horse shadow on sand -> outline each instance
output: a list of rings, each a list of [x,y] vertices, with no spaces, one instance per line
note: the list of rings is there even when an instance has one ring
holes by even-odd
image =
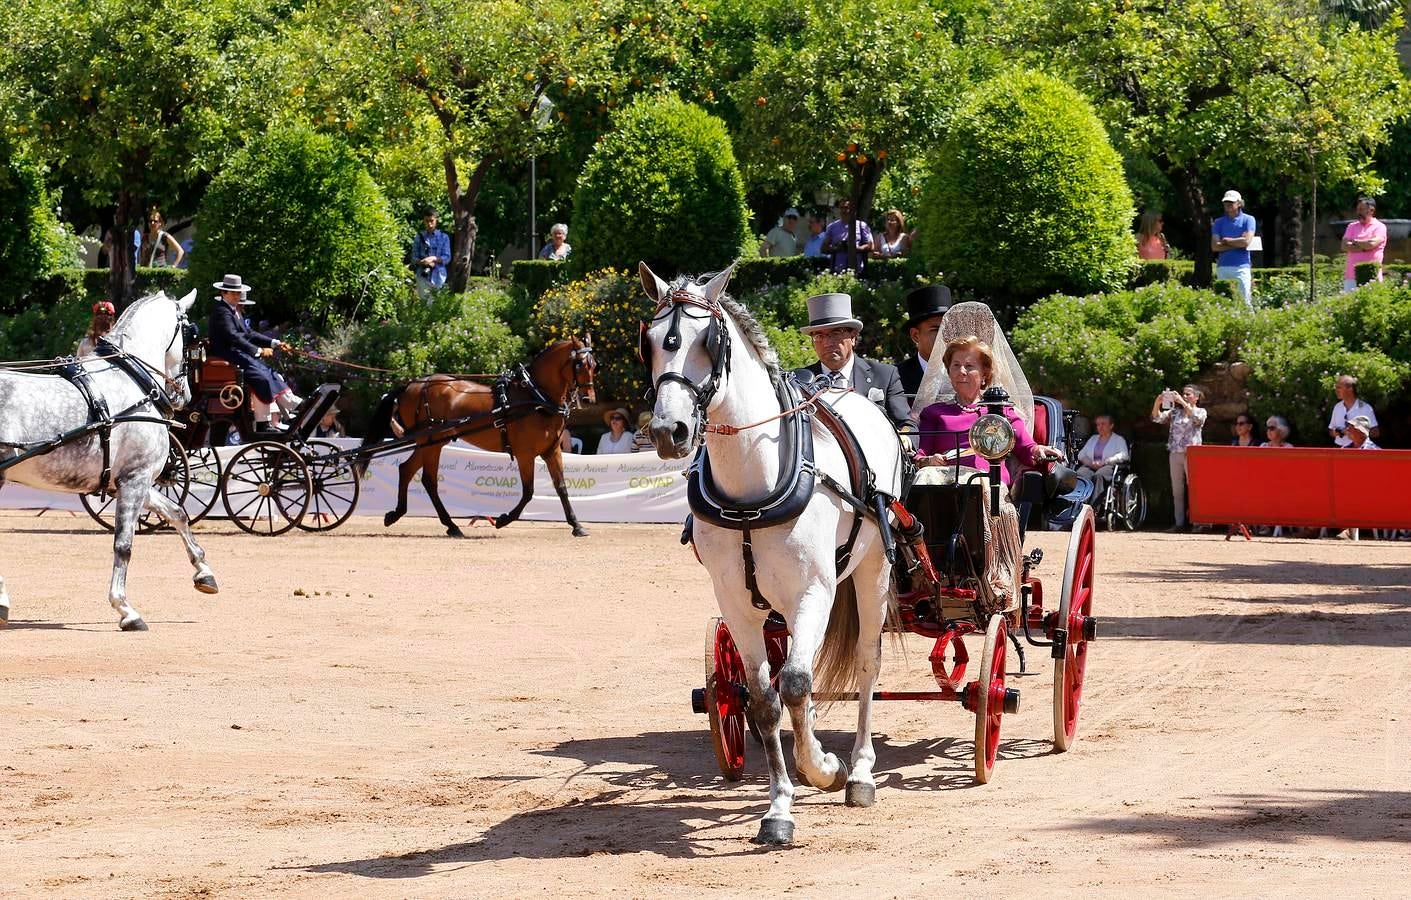
[[[768,781],[761,748],[750,740],[744,780],[733,783],[722,780],[705,729],[566,741],[535,752],[544,757],[575,760],[578,765],[564,776],[565,786],[581,778],[608,783],[612,788],[590,797],[516,813],[490,826],[477,838],[428,850],[300,867],[302,871],[391,879],[416,878],[480,862],[519,858],[556,859],[646,852],[673,859],[755,855],[772,850],[745,844],[742,837],[768,809]],[[916,791],[949,790],[973,786],[973,742],[947,738],[898,743],[882,733],[874,737],[878,753],[878,787]],[[1011,740],[1002,742],[1000,759],[1030,758],[1050,752],[1049,741]],[[841,794],[822,794],[804,787],[796,799],[795,808],[842,802]],[[835,752],[850,750],[853,735],[838,730],[819,733],[826,747]],[[932,767],[918,774],[898,771],[919,766]],[[793,753],[786,737],[786,757]]]

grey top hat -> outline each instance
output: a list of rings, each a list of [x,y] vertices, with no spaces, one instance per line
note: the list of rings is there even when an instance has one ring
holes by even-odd
[[[240,301],[240,305],[244,306],[255,305],[254,301],[247,299],[245,296],[250,290],[249,286],[243,284],[241,276],[233,274],[226,274],[222,282],[213,283],[213,287],[223,292],[226,291],[239,292],[243,295]]]
[[[801,332],[808,334],[837,327],[849,327],[860,331],[863,327],[863,323],[852,315],[850,295],[845,293],[825,293],[808,298],[807,306],[810,319],[809,324],[800,328]]]

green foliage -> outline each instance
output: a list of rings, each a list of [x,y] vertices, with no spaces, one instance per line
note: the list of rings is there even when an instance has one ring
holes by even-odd
[[[1184,283],[1193,269],[1193,264],[1188,261],[1178,260],[1139,260],[1135,267],[1129,280],[1128,287],[1134,288],[1173,281]]]
[[[91,301],[78,290],[64,295],[55,302],[32,305],[11,315],[0,317],[0,359],[9,361],[31,359],[40,360],[73,354],[89,323],[91,306]]]
[[[511,266],[511,281],[515,288],[522,292],[531,304],[536,302],[549,289],[565,282],[568,277],[567,263],[563,261],[545,260],[515,260]]]
[[[731,295],[744,296],[793,281],[809,279],[820,272],[826,266],[825,259],[800,256],[786,257],[747,257],[738,261],[729,286]]]
[[[301,128],[272,129],[239,152],[210,186],[197,216],[201,229],[201,250],[193,255],[191,273],[196,285],[219,281],[226,272],[239,273],[251,287],[261,317],[280,322],[299,318],[325,321],[332,315],[379,315],[405,289],[406,273],[402,265],[398,230],[375,183],[351,153],[331,139]]]
[[[64,266],[73,264],[76,250],[74,239],[60,223],[54,213],[52,197],[46,189],[41,166],[26,153],[9,141],[0,141],[0,310],[15,310],[36,281]]]
[[[904,279],[874,282],[860,279],[850,273],[837,274],[823,273],[806,280],[792,281],[753,292],[743,290],[732,282],[730,292],[752,312],[765,327],[783,362],[795,367],[817,362],[811,342],[797,330],[808,322],[807,298],[821,293],[838,292],[848,293],[852,298],[853,313],[865,325],[854,352],[869,358],[883,360],[898,360],[913,347],[903,328],[906,319],[904,295],[916,286],[917,281]]]
[[[1337,294],[1308,303],[1267,310],[1256,317],[1242,353],[1252,369],[1249,387],[1257,414],[1281,414],[1293,425],[1299,442],[1322,445],[1332,402],[1334,380],[1339,373],[1354,373],[1359,379],[1359,396],[1380,408],[1399,395],[1411,379],[1411,289],[1390,285],[1372,285],[1347,295]]]
[[[984,295],[1012,302],[1056,291],[1088,291],[1124,287],[1136,256],[1129,226],[1134,211],[1118,157],[1090,105],[1072,88],[1039,72],[1010,72],[976,89],[954,120],[924,187],[914,251],[933,270],[944,271]]]
[[[1014,347],[1035,390],[1063,398],[1068,405],[1086,410],[1109,409],[1126,419],[1146,414],[1151,400],[1161,389],[1191,381],[1203,369],[1230,356],[1240,346],[1250,326],[1251,315],[1240,301],[1216,292],[1189,288],[1168,282],[1134,290],[1084,297],[1057,295],[1038,302],[1021,315],[1013,335]]]
[[[629,273],[604,269],[587,274],[584,278],[552,289],[542,296],[534,311],[534,325],[544,344],[575,336],[590,335],[599,365],[595,385],[599,398],[625,400],[641,396],[646,389],[648,372],[638,358],[640,324],[652,311],[637,278]]]
[[[590,157],[580,177],[574,204],[575,250],[570,260],[578,272],[604,267],[629,268],[644,260],[666,278],[680,273],[724,269],[739,255],[748,238],[743,184],[724,124],[702,109],[665,97],[637,101],[617,119],[618,130],[604,138]]]

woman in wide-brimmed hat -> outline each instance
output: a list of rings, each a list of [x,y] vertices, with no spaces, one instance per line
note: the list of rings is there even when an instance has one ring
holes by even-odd
[[[599,454],[626,453],[632,452],[633,434],[627,430],[629,419],[629,410],[619,407],[604,414],[605,423],[609,425],[610,431],[601,436],[596,452]]]

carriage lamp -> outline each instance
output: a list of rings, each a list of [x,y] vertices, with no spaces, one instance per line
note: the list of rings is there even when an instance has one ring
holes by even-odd
[[[979,456],[987,460],[995,460],[1007,456],[1013,449],[1016,443],[1016,437],[1013,427],[1006,417],[999,414],[992,413],[981,416],[969,429],[969,440],[972,450]]]

